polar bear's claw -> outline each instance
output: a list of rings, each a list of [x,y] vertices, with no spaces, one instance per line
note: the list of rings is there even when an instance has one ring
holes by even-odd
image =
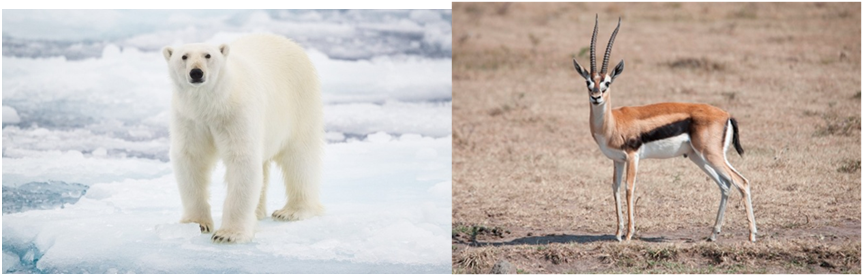
[[[210,231],[210,227],[207,225],[199,225],[201,233],[209,233]]]
[[[212,236],[212,241],[216,243],[220,243],[227,242],[229,243],[233,241],[231,240],[229,236],[228,238],[220,236],[214,236],[216,235]]]
[[[241,232],[237,232],[222,230],[217,230],[213,235],[210,240],[215,243],[240,243],[249,241],[252,237],[251,236]]]

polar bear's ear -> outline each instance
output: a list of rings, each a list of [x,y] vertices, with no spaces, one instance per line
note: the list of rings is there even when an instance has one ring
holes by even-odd
[[[164,48],[163,48],[162,52],[166,60],[170,60],[171,55],[172,57],[173,49],[170,47],[166,47]]]
[[[227,56],[229,52],[229,46],[226,44],[221,44],[219,47],[219,49],[223,56],[227,57]]]

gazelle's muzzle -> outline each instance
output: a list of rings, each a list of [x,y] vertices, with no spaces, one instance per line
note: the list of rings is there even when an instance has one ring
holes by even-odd
[[[595,85],[592,91],[589,92],[589,95],[591,103],[596,104],[602,103],[603,99],[602,98],[602,94],[599,89],[599,85]]]
[[[604,102],[601,94],[600,94],[596,96],[595,97],[592,93],[590,96],[590,102],[595,105],[601,104]]]

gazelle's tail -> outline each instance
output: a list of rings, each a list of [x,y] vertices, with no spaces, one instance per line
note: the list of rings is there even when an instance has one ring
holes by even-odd
[[[729,120],[732,126],[733,136],[733,144],[735,148],[739,155],[743,155],[744,151],[740,143],[738,134],[739,132],[737,123],[736,119],[732,117]]]

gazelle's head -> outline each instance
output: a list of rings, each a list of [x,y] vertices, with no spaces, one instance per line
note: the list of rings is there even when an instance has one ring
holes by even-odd
[[[620,18],[617,27],[612,34],[607,46],[602,66],[602,70],[596,73],[595,44],[598,28],[598,14],[597,16],[590,47],[590,57],[591,67],[589,72],[581,67],[575,58],[573,59],[575,70],[585,79],[589,93],[590,102],[594,105],[600,105],[606,102],[609,88],[614,79],[621,74],[624,68],[624,61],[622,60],[611,72],[607,72],[607,67],[613,43],[620,26]]]

